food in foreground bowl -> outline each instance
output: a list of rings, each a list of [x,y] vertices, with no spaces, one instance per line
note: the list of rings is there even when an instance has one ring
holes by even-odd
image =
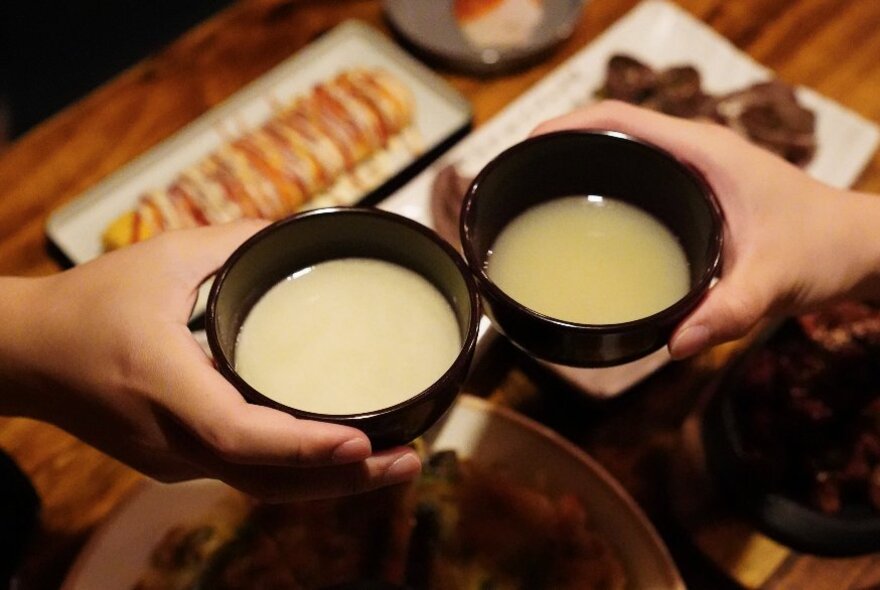
[[[741,384],[734,393],[734,405],[748,462],[755,472],[773,487],[827,514],[835,514],[852,507],[880,512],[880,348],[880,311],[864,303],[843,303],[827,310],[803,316],[783,328],[770,342],[747,361]]]
[[[201,529],[201,538],[210,537],[212,527],[229,528],[217,522],[203,522],[170,532],[154,550],[150,568],[135,589],[139,590],[193,590],[199,588],[226,590],[254,588],[317,589],[355,581],[382,580],[419,590],[499,590],[523,588],[565,590],[623,590],[628,582],[621,560],[606,538],[593,529],[588,512],[580,499],[572,495],[551,496],[506,477],[500,470],[484,468],[459,458],[451,451],[431,456],[419,481],[411,486],[400,486],[343,499],[256,506],[244,521],[236,520],[237,534],[209,556],[198,550],[199,535],[186,533]],[[177,571],[184,566],[199,574],[181,578]],[[190,556],[176,561],[162,558],[169,555]]]
[[[366,159],[378,153],[411,124],[413,113],[413,97],[402,82],[385,70],[356,68],[341,73],[328,82],[318,84],[307,94],[278,107],[273,116],[260,126],[226,143],[182,171],[167,185],[142,195],[135,209],[114,220],[103,233],[103,246],[110,250],[143,240],[162,231],[226,222],[245,217],[279,219],[296,211]]]
[[[657,70],[628,55],[619,54],[611,57],[607,64],[605,80],[596,93],[599,97],[620,100],[679,117],[710,120],[726,125],[747,139],[778,154],[794,164],[804,166],[811,160],[816,150],[815,114],[800,104],[792,88],[779,80],[758,83],[724,95],[710,95],[702,90],[700,72],[691,65],[683,65]]]
[[[448,301],[431,282],[417,273],[394,263],[372,258],[343,258],[322,262],[296,272],[270,289],[251,309],[241,328],[235,351],[236,371],[258,392],[286,406],[309,412],[334,415],[345,415],[381,410],[403,402],[427,389],[448,370],[461,350],[462,339],[457,318]]]
[[[487,274],[498,287],[516,301],[539,313],[561,320],[585,324],[612,324],[638,320],[662,311],[686,295],[690,287],[690,271],[687,257],[678,240],[665,225],[645,211],[622,200],[594,195],[561,197],[533,206],[513,219],[499,234],[492,246],[487,265]]]

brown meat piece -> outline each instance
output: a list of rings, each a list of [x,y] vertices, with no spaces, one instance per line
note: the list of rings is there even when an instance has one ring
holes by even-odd
[[[866,304],[855,302],[845,302],[817,313],[807,314],[799,318],[799,322],[806,335],[827,352],[851,356],[865,354],[872,349],[880,349],[880,310]]]
[[[693,66],[683,65],[661,70],[655,70],[631,56],[618,54],[609,59],[604,83],[596,94],[601,98],[617,99],[672,115],[692,119],[710,119],[730,127],[751,141],[776,153],[793,163],[802,166],[811,161],[816,149],[814,113],[799,104],[792,88],[779,80],[760,83],[726,95],[715,97],[702,91],[700,73]]]
[[[629,56],[617,54],[611,57],[607,65],[605,83],[600,91],[602,98],[615,99],[636,104],[640,104],[651,96],[656,88],[657,80],[657,75],[652,68]]]
[[[658,75],[656,86],[652,94],[642,105],[671,115],[690,119],[710,116],[714,102],[711,97],[702,91],[701,84],[701,78],[699,72],[692,66],[671,67]]]
[[[754,142],[778,154],[787,160],[797,165],[804,165],[812,158],[816,150],[815,133],[815,114],[799,104],[792,88],[779,80],[774,81],[759,83],[739,91],[728,94],[717,99],[714,106],[714,114],[717,120]]]
[[[602,98],[616,99],[684,118],[696,118],[710,115],[713,102],[711,97],[702,91],[700,74],[694,67],[687,65],[673,67],[660,71],[656,71],[632,57],[619,54],[611,57],[607,65],[605,82],[598,93]]]

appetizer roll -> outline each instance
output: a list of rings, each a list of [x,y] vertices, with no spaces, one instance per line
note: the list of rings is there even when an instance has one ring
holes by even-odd
[[[342,72],[330,81],[316,85],[308,95],[298,97],[283,105],[262,125],[225,144],[181,172],[165,187],[147,192],[141,196],[135,209],[122,215],[109,225],[103,235],[104,249],[110,250],[141,241],[162,231],[226,222],[245,217],[279,219],[296,211],[364,160],[386,147],[390,139],[411,125],[413,102],[410,91],[388,72],[377,69],[352,69]]]

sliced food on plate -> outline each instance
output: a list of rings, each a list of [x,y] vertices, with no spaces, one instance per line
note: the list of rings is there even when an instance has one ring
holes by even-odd
[[[353,68],[341,72],[330,80],[314,86],[309,93],[278,106],[272,117],[258,127],[230,140],[182,171],[166,186],[156,187],[141,196],[135,208],[114,220],[103,233],[103,248],[110,250],[143,240],[162,231],[226,222],[247,217],[278,219],[298,210],[364,161],[380,152],[407,130],[413,119],[413,98],[410,90],[390,72],[379,68]]]
[[[810,162],[816,152],[815,113],[800,103],[792,87],[777,79],[761,82],[721,95],[712,95],[703,90],[699,70],[688,63],[664,69],[655,69],[629,55],[615,54],[608,60],[604,82],[596,93],[599,97],[617,99],[680,117],[710,120],[727,126],[754,143],[772,151],[798,166],[804,166]]]

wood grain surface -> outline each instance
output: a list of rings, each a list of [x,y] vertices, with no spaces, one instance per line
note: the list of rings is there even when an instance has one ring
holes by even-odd
[[[341,21],[354,17],[387,31],[378,0],[245,0],[230,7],[31,131],[0,154],[0,274],[31,276],[56,272],[64,267],[44,238],[44,222],[51,211],[174,132]],[[721,347],[688,362],[672,364],[625,395],[607,402],[593,401],[551,377],[509,345],[499,341],[475,371],[468,390],[516,408],[555,429],[589,451],[617,477],[654,519],[691,588],[725,588],[734,577],[749,586],[767,588],[878,588],[880,574],[874,559],[830,560],[803,558],[794,565],[772,545],[746,555],[729,535],[720,535],[710,543],[696,543],[671,515],[669,492],[670,458],[678,452],[681,425],[693,409],[702,387],[743,343]],[[880,121],[880,4],[871,0],[678,0],[678,4],[790,83],[808,86],[873,121]],[[132,489],[141,476],[51,426],[22,419],[0,419],[0,446],[14,457],[32,479],[44,503],[41,533],[29,547],[22,577],[22,588],[56,588],[87,536]],[[485,80],[442,72],[445,78],[471,101],[478,126],[636,5],[635,0],[591,0],[573,36],[548,61],[516,74]],[[880,193],[880,157],[876,154],[855,187]]]

